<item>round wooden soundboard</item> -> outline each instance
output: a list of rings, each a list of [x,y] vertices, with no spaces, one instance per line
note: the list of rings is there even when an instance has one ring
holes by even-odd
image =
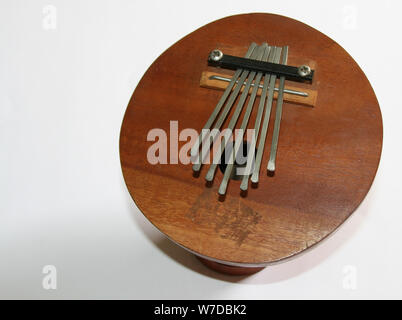
[[[197,255],[209,266],[224,272],[237,274],[254,272],[270,264],[290,258],[319,243],[341,225],[354,211],[364,199],[375,177],[382,149],[382,121],[380,109],[375,95],[366,76],[349,54],[335,42],[320,32],[301,22],[278,15],[258,13],[232,16],[213,22],[193,32],[170,47],[150,66],[138,85],[128,105],[122,125],[120,139],[120,156],[124,178],[131,196],[140,210],[151,223],[174,242]],[[220,97],[223,91],[200,87],[200,76],[207,68],[207,58],[210,51],[216,48],[234,48],[232,52],[243,56],[251,42],[272,44],[278,46],[289,45],[289,65],[295,65],[304,58],[314,62],[316,71],[313,84],[303,86],[317,90],[318,95],[315,107],[307,107],[284,102],[277,158],[277,170],[272,178],[265,174],[270,152],[264,152],[258,186],[250,187],[246,195],[241,195],[239,187],[241,181],[231,180],[224,199],[217,192],[223,173],[218,169],[213,183],[207,186],[204,177],[209,165],[204,165],[199,177],[194,177],[190,164],[150,164],[147,159],[147,150],[155,142],[147,140],[147,133],[154,128],[161,128],[169,134],[170,121],[178,121],[179,130],[193,128],[200,132]],[[275,113],[274,103],[265,147],[269,150]],[[250,123],[254,123],[256,110],[251,115]],[[179,141],[179,149],[187,142]]]

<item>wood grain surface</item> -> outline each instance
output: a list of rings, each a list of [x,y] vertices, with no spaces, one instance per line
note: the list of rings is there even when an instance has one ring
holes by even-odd
[[[125,113],[120,136],[120,153],[123,175],[129,191],[136,204],[149,221],[176,243],[204,258],[229,265],[248,267],[264,266],[293,256],[315,245],[329,235],[347,219],[364,199],[374,179],[380,158],[382,146],[382,118],[376,97],[365,75],[349,54],[331,39],[314,29],[298,21],[277,15],[259,13],[232,16],[211,23],[195,31],[179,41],[162,54],[149,68],[136,88]],[[200,131],[221,96],[222,91],[199,87],[202,71],[214,69],[207,67],[207,58],[210,51],[216,48],[226,48],[225,53],[243,56],[252,41],[260,44],[264,42],[278,46],[288,45],[290,52],[288,65],[297,65],[313,60],[317,63],[313,85],[303,84],[305,88],[317,90],[318,96],[315,108],[302,107],[284,102],[275,176],[269,178],[265,173],[269,155],[275,111],[273,107],[261,168],[259,186],[250,189],[245,197],[240,196],[239,181],[230,181],[225,199],[220,201],[217,191],[223,175],[218,169],[212,186],[206,186],[204,177],[209,165],[203,166],[199,178],[193,177],[191,164],[150,164],[147,160],[147,150],[155,142],[147,141],[147,133],[154,128],[161,128],[169,133],[170,121],[178,120],[179,129],[192,128]],[[256,108],[254,110],[249,123],[254,123]],[[238,52],[230,52],[230,48],[237,48]],[[179,148],[187,142],[180,141]]]

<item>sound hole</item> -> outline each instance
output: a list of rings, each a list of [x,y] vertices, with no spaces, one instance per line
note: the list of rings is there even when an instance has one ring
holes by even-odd
[[[238,151],[230,178],[234,180],[241,180],[243,177],[243,171],[241,169],[246,167],[246,161],[249,151],[250,147],[250,143],[244,140]],[[228,163],[228,159],[234,147],[234,142],[231,144],[229,143],[226,148],[224,153],[222,154],[221,159],[219,166],[221,172],[224,174]],[[257,153],[257,149],[255,149],[254,160]],[[252,173],[250,172],[249,176]]]

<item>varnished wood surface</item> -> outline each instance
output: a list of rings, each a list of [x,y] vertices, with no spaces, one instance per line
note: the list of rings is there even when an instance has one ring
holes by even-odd
[[[148,220],[175,242],[201,256],[222,263],[243,266],[263,266],[295,255],[316,244],[335,230],[351,215],[367,194],[376,173],[382,148],[382,121],[377,99],[365,75],[352,58],[336,43],[318,31],[300,22],[280,16],[268,14],[250,14],[228,17],[204,26],[179,41],[162,54],[150,67],[138,85],[129,103],[122,125],[120,140],[120,155],[124,178],[132,198]],[[179,129],[192,128],[200,131],[223,92],[199,87],[200,74],[206,69],[208,52],[217,47],[243,48],[239,54],[243,55],[252,41],[280,46],[289,45],[290,53],[288,64],[298,65],[304,59],[316,61],[317,67],[313,86],[305,86],[318,91],[318,99],[314,109],[284,103],[277,157],[277,170],[274,177],[266,177],[265,171],[268,161],[275,110],[273,106],[258,188],[250,188],[246,197],[240,197],[239,181],[230,180],[225,201],[219,201],[217,191],[223,174],[218,169],[213,186],[206,187],[204,177],[209,165],[203,166],[200,177],[193,178],[191,165],[177,164],[151,165],[147,160],[147,150],[153,142],[147,142],[147,132],[153,128],[161,128],[168,132],[171,119],[179,121]],[[250,123],[254,123],[254,111]]]

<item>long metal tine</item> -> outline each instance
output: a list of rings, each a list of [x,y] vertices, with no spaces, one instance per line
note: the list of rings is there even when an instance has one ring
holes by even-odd
[[[271,173],[275,171],[275,165],[278,143],[280,127],[281,118],[282,116],[283,98],[285,82],[285,77],[281,75],[280,79],[279,90],[277,102],[276,111],[275,121],[273,135],[271,147],[270,158],[267,166],[267,170],[271,172]],[[283,52],[282,64],[287,64],[288,52],[288,46],[285,46]]]

